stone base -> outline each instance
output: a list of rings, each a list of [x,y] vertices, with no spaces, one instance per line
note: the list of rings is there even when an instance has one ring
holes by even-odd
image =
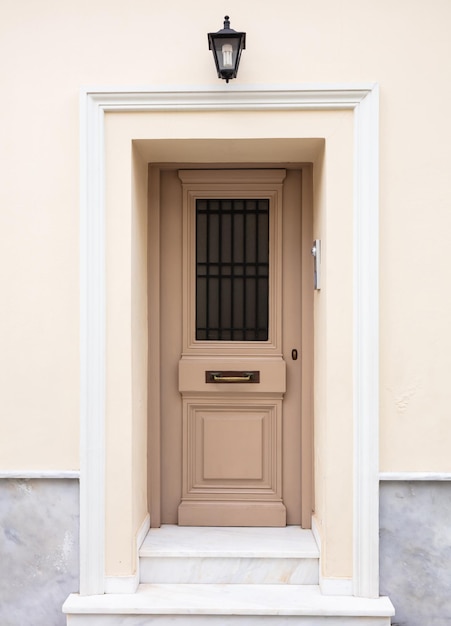
[[[79,484],[77,479],[29,478],[0,478],[0,625],[5,626],[24,626],[28,624],[35,626],[64,626],[65,620],[61,607],[68,594],[79,590],[79,544]]]

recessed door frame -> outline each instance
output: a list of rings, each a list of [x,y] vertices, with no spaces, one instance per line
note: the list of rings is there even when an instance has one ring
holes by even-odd
[[[178,518],[179,524],[202,525],[206,523],[213,525],[286,525],[285,495],[295,493],[301,497],[299,458],[312,460],[312,437],[300,437],[298,430],[293,431],[292,419],[282,419],[282,401],[285,390],[286,354],[284,360],[282,346],[282,310],[289,307],[282,307],[282,234],[283,190],[287,172],[283,167],[254,166],[241,164],[224,169],[217,165],[193,168],[189,163],[177,169],[183,197],[183,304],[171,304],[171,308],[183,310],[183,346],[179,368],[179,390],[183,398],[183,486]],[[265,341],[197,341],[195,333],[195,269],[196,252],[195,215],[198,200],[208,198],[235,198],[266,199],[271,207],[269,214],[269,335]],[[203,474],[204,462],[214,448],[215,460],[223,447],[212,433],[226,426],[230,436],[248,437],[246,463],[242,463],[242,480],[227,482],[224,471],[234,471],[228,454],[224,459],[219,474],[206,480]],[[289,228],[292,213],[297,227],[296,249],[311,248],[312,228],[302,230],[302,244],[300,223],[303,212],[312,212],[311,202],[307,201],[307,191],[311,181],[311,165],[290,168],[297,172],[298,192],[294,198],[287,193],[285,227]],[[288,263],[283,271],[295,273],[299,283],[297,291],[308,294],[310,322],[305,343],[306,349],[300,351],[305,367],[298,367],[299,373],[312,372],[313,366],[311,344],[313,311],[312,275],[312,260],[302,265],[304,280],[300,277],[301,265],[298,259],[297,273]],[[232,361],[238,367],[261,370],[262,377],[258,385],[205,385],[205,370],[234,368]],[[151,480],[150,503],[151,526],[159,526],[159,498],[154,498],[154,490],[161,482],[167,491],[172,483],[164,480],[173,471],[174,463],[163,463],[162,480],[157,479],[160,467],[151,456],[149,476]],[[304,527],[310,527],[312,514],[311,489],[306,488],[302,496]],[[156,413],[150,413],[149,443],[156,439],[155,432],[159,432]],[[312,432],[313,407],[305,404],[305,432]],[[177,437],[173,437],[171,447],[163,447],[162,459],[169,459],[177,448]],[[166,210],[174,210],[176,191],[160,209],[163,222]],[[282,449],[287,446],[295,463],[288,472]],[[155,338],[149,337],[149,358],[154,359],[150,346],[155,345],[157,337],[165,337],[164,343],[170,343],[170,336],[158,333]],[[292,523],[294,513],[298,524],[301,513],[301,505],[295,500],[296,506],[289,508]],[[312,468],[304,461],[305,484],[312,483]],[[301,330],[301,307],[289,322]],[[159,302],[149,298],[149,319],[155,315]],[[175,414],[167,408],[161,414],[161,432],[168,432],[167,420],[163,421],[165,413]],[[156,207],[150,206],[149,234],[153,231]],[[151,376],[149,397],[160,389]],[[296,413],[297,429],[300,429],[300,405]],[[169,247],[166,231],[166,243],[162,244],[166,254]],[[167,371],[162,367],[152,366],[153,371]],[[166,273],[162,284],[172,282]],[[307,189],[302,202],[300,194],[303,187]],[[155,276],[155,270],[149,265],[149,275]],[[282,495],[282,471],[286,472]],[[252,481],[247,473],[252,464]],[[167,506],[166,516],[161,523],[175,523],[167,520]],[[171,178],[171,190],[177,182]],[[165,268],[171,266],[166,256]],[[263,472],[257,478],[256,468]],[[296,379],[296,387],[300,387],[300,380]],[[312,400],[311,390],[306,396]],[[162,404],[168,399],[162,396]],[[229,416],[224,422],[222,416]]]
[[[214,89],[135,90],[125,89],[108,90],[97,88],[81,91],[81,223],[80,227],[81,321],[81,457],[80,480],[80,590],[83,595],[103,593],[105,588],[105,398],[106,358],[105,348],[106,316],[105,289],[105,185],[104,114],[109,111],[145,112],[183,110],[196,111],[273,110],[352,110],[354,115],[354,273],[353,290],[354,312],[353,326],[354,338],[354,553],[353,579],[355,596],[374,597],[378,595],[378,505],[379,495],[378,454],[379,425],[378,248],[378,88],[376,84],[366,83],[357,85],[305,85],[282,88],[253,88],[236,86]]]
[[[310,250],[313,233],[313,167],[311,163],[252,163],[225,166],[218,163],[203,165],[188,163],[151,164],[148,168],[149,191],[148,202],[148,279],[149,369],[148,496],[151,527],[159,527],[163,522],[162,501],[164,495],[161,491],[165,483],[163,469],[163,401],[160,397],[163,383],[160,346],[163,335],[161,328],[161,294],[168,282],[168,276],[163,283],[160,273],[161,240],[159,236],[165,204],[160,202],[162,191],[161,175],[171,172],[178,175],[171,185],[172,193],[169,203],[183,206],[183,238],[186,243],[183,247],[183,301],[191,303],[191,310],[183,314],[182,358],[179,364],[179,381],[181,394],[192,399],[197,394],[192,391],[193,376],[205,376],[201,356],[215,357],[223,350],[229,358],[239,359],[248,356],[249,346],[232,342],[211,342],[212,346],[194,341],[194,292],[189,267],[194,261],[195,236],[190,227],[197,197],[231,197],[235,195],[271,198],[275,210],[271,215],[273,249],[278,250],[271,258],[272,283],[269,290],[274,293],[270,324],[270,340],[261,344],[250,343],[262,358],[271,357],[265,367],[265,376],[281,391],[286,386],[285,366],[282,360],[282,265],[288,270],[288,259],[282,252],[282,230],[290,229],[290,215],[298,211],[298,224],[294,231],[301,258],[296,282],[301,291],[298,318],[301,349],[299,353],[300,371],[298,383],[300,387],[299,436],[298,448],[300,468],[297,478],[301,504],[296,508],[302,528],[311,528],[314,505],[313,462],[313,262]],[[293,197],[293,182],[290,182],[292,192],[282,193],[283,186],[291,179],[288,170],[299,175],[298,183],[300,195]],[[176,190],[177,182],[181,179],[180,199]],[[284,499],[289,480],[286,476],[284,483]],[[264,522],[257,513],[256,526]],[[268,401],[269,389],[266,384],[264,395]],[[254,403],[260,392],[251,394]],[[172,456],[166,448],[164,459]],[[289,449],[293,453],[291,445],[284,440]],[[282,212],[288,213],[282,221]],[[290,288],[297,288],[292,281]],[[288,424],[283,418],[284,429]]]

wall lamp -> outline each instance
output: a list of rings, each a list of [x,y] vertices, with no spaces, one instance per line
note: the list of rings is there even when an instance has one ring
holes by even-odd
[[[218,78],[225,79],[228,84],[230,79],[236,78],[242,50],[245,49],[246,32],[237,32],[230,28],[230,20],[229,16],[225,16],[224,21],[224,28],[214,33],[208,33],[209,49],[213,52]]]

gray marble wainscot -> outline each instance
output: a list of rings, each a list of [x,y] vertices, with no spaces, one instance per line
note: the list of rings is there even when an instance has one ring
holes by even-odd
[[[79,480],[65,479],[0,479],[0,626],[65,626],[66,620],[60,608],[69,593],[78,591],[79,517]]]
[[[392,626],[451,626],[451,483],[446,481],[438,482],[421,481],[399,482],[381,482],[380,501],[380,568],[381,594],[389,596],[395,607],[396,614],[392,621]]]

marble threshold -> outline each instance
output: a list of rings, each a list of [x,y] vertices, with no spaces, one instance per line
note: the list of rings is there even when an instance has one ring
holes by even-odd
[[[108,594],[92,596],[70,595],[64,605],[68,626],[174,626],[194,626],[200,623],[209,626],[257,626],[262,620],[273,626],[343,626],[389,626],[394,610],[388,598],[368,599],[345,596],[323,596],[317,583],[319,551],[312,533],[297,527],[273,528],[200,528],[163,526],[149,531],[140,549],[141,583],[135,593]],[[301,563],[309,563],[313,568],[302,569]]]
[[[96,616],[163,616],[184,616],[184,625],[189,617],[214,616],[244,617],[257,616],[261,618],[281,617],[328,618],[346,618],[347,621],[335,622],[344,624],[353,618],[362,619],[352,624],[390,625],[390,617],[394,612],[389,598],[368,599],[345,596],[322,596],[318,585],[279,585],[175,584],[141,584],[135,594],[110,594],[80,597],[76,594],[70,595],[63,607],[63,611],[68,614],[68,625],[75,624],[128,624],[132,625],[142,623],[136,620],[111,621],[105,620],[95,621]],[[73,616],[84,616],[86,620],[71,621]],[[329,619],[328,624],[335,624]],[[247,622],[235,621],[240,624]]]
[[[245,557],[274,558],[319,558],[319,550],[311,531],[295,526],[288,526],[279,528],[271,527],[184,527],[173,525],[164,525],[159,528],[149,530],[140,550],[140,557],[176,556],[217,557],[234,557],[238,555]]]
[[[282,528],[216,528],[210,527],[200,528],[168,526],[163,526],[159,529],[151,529],[145,539],[140,551],[140,583],[187,583],[272,584],[319,584],[319,551],[311,531],[301,529],[295,526]]]

